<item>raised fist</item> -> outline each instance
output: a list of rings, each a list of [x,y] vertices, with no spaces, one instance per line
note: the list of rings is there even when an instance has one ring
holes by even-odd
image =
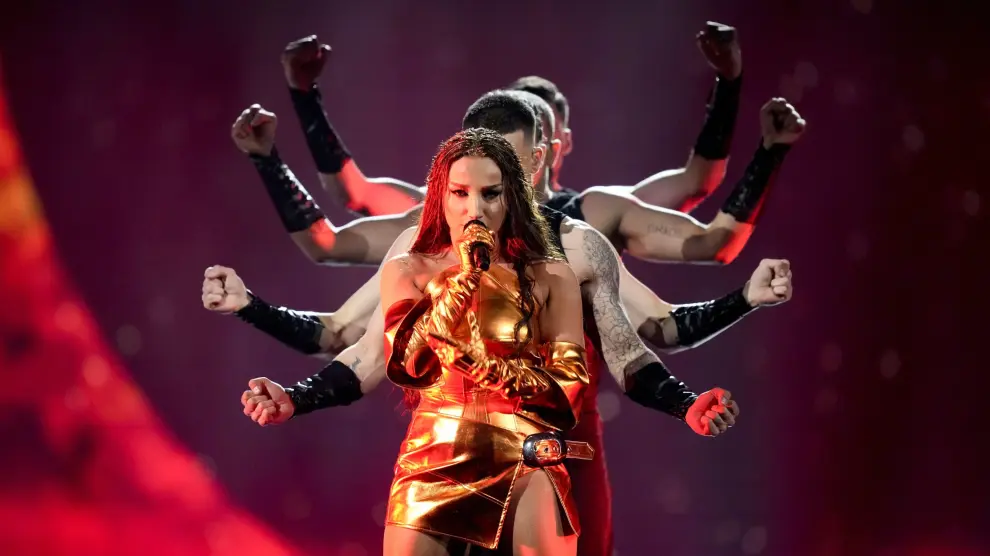
[[[731,80],[738,78],[742,71],[741,51],[739,46],[736,29],[733,27],[718,23],[709,21],[704,29],[696,35],[696,43],[711,67],[721,76]]]
[[[249,389],[243,392],[241,400],[244,409],[244,413],[261,426],[280,424],[290,419],[294,412],[293,402],[282,386],[264,377],[260,377],[249,380]]]
[[[794,107],[784,99],[779,97],[769,100],[760,110],[760,125],[765,147],[769,148],[773,143],[792,144],[799,139],[806,129],[806,123]]]
[[[245,153],[266,156],[270,155],[274,145],[277,122],[277,118],[275,114],[262,108],[259,104],[253,104],[248,109],[244,110],[234,123],[231,130],[231,136],[236,146]]]
[[[288,85],[292,88],[300,90],[308,90],[314,85],[320,76],[331,49],[328,45],[319,43],[315,34],[292,42],[286,46],[281,56],[281,60]]]
[[[692,405],[685,416],[685,420],[692,430],[700,435],[713,437],[726,432],[728,428],[734,425],[739,413],[738,404],[731,399],[731,393],[721,388],[715,388],[701,394]]]
[[[752,307],[776,305],[790,300],[793,292],[792,277],[789,260],[763,259],[752,275],[744,291],[744,296]]]
[[[208,310],[225,314],[231,314],[249,305],[250,299],[243,282],[233,269],[221,266],[211,266],[205,270],[202,292],[202,299],[204,307]]]

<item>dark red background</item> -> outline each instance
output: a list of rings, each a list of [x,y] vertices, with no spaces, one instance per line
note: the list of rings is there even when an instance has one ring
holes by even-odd
[[[742,405],[744,421],[725,438],[710,442],[621,398],[611,385],[602,393],[619,554],[918,554],[979,554],[990,549],[990,487],[982,457],[987,386],[982,364],[986,303],[987,183],[983,173],[990,109],[983,30],[975,14],[955,2],[681,2],[606,7],[604,3],[278,2],[207,0],[165,3],[39,2],[6,5],[0,23],[0,51],[12,136],[0,190],[13,188],[18,140],[51,229],[52,245],[38,222],[15,226],[11,204],[2,210],[1,376],[7,401],[0,409],[9,454],[0,460],[0,538],[18,554],[207,554],[261,552],[265,540],[311,554],[378,554],[385,495],[405,419],[396,408],[401,398],[388,384],[357,406],[322,413],[281,428],[260,430],[241,414],[237,399],[248,378],[262,374],[288,382],[315,372],[320,365],[277,345],[235,320],[207,313],[198,302],[202,269],[215,263],[233,266],[266,299],[301,308],[332,310],[372,271],[319,268],[305,260],[284,234],[252,169],[229,141],[228,128],[242,108],[256,101],[284,116],[278,140],[282,154],[314,190],[316,177],[292,113],[277,57],[285,42],[315,32],[335,49],[323,82],[330,116],[367,173],[421,181],[437,143],[457,129],[464,108],[483,92],[531,72],[554,79],[571,99],[575,149],[562,174],[569,187],[635,182],[656,171],[682,164],[700,126],[704,97],[713,79],[691,39],[707,18],[739,27],[745,60],[744,94],[727,185],[739,176],[758,139],[757,110],[770,96],[786,95],[809,121],[809,132],[790,156],[760,227],[741,257],[727,268],[628,263],[662,297],[675,302],[712,298],[742,283],[762,257],[790,258],[797,291],[792,303],[758,313],[698,351],[664,359],[690,385],[729,387]],[[726,186],[694,214],[709,219],[726,193]]]

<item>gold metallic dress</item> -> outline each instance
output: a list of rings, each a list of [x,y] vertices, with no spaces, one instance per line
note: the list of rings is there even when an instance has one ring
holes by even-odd
[[[546,434],[534,438],[529,435],[567,430],[575,426],[588,379],[583,346],[567,342],[542,342],[538,308],[530,320],[531,328],[521,327],[518,338],[525,348],[517,351],[514,330],[521,318],[519,284],[514,272],[493,264],[488,271],[465,272],[455,265],[431,280],[421,301],[406,300],[395,303],[386,312],[387,377],[395,384],[419,395],[399,454],[387,510],[386,524],[460,539],[492,549],[498,545],[514,485],[521,477],[542,469],[550,478],[563,511],[566,526],[578,534],[579,525],[569,477],[562,458],[592,459],[594,452],[586,442],[558,442]],[[528,454],[524,463],[524,443]]]

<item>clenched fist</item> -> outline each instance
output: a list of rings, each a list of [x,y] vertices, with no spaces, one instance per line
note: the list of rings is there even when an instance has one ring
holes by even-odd
[[[774,98],[765,104],[760,110],[760,123],[761,131],[764,141],[764,147],[769,148],[773,143],[790,144],[795,143],[805,131],[806,123],[794,107],[782,98]]]
[[[708,21],[704,30],[696,34],[696,43],[711,67],[721,76],[731,80],[738,78],[742,71],[741,51],[739,46],[736,28],[719,23]]]
[[[731,393],[721,388],[715,388],[701,394],[690,408],[685,416],[685,420],[694,432],[700,435],[713,437],[726,432],[728,428],[734,425],[739,414],[739,406],[731,398]]]
[[[261,426],[284,423],[294,414],[294,406],[291,399],[282,386],[264,377],[250,379],[248,384],[249,388],[242,395],[241,401],[244,408],[244,413]]]
[[[277,118],[275,114],[262,108],[259,104],[254,104],[241,113],[232,126],[231,133],[232,138],[237,148],[247,154],[266,156],[270,155],[274,146],[277,123]]]
[[[791,299],[793,291],[791,270],[789,260],[763,259],[752,275],[744,290],[744,295],[749,303],[753,307],[774,305],[785,302]]]
[[[202,299],[204,307],[208,310],[225,314],[231,314],[247,306],[251,300],[243,282],[233,269],[221,266],[211,266],[205,270],[202,291]]]
[[[299,90],[309,90],[316,82],[320,75],[331,50],[328,45],[319,43],[315,34],[292,42],[286,46],[282,54],[281,59],[287,82],[290,87]]]

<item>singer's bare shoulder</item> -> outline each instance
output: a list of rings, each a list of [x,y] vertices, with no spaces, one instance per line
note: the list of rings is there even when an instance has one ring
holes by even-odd
[[[406,274],[413,273],[417,267],[422,264],[420,255],[406,252],[402,252],[393,256],[384,262],[383,268],[383,272]]]
[[[392,257],[383,265],[382,272],[383,280],[390,276],[394,279],[409,280],[413,282],[420,291],[424,291],[430,281],[440,276],[456,272],[458,268],[457,262],[444,255],[437,256],[425,254],[404,252]]]
[[[429,259],[421,254],[417,253],[402,252],[392,257],[385,262],[382,269],[383,275],[387,274],[395,276],[413,277],[430,271]]]
[[[388,305],[392,302],[404,299],[418,299],[424,290],[424,284],[422,277],[425,273],[422,257],[417,254],[406,253],[398,254],[388,259],[381,267],[381,286],[383,307]],[[391,300],[388,304],[385,300]]]

